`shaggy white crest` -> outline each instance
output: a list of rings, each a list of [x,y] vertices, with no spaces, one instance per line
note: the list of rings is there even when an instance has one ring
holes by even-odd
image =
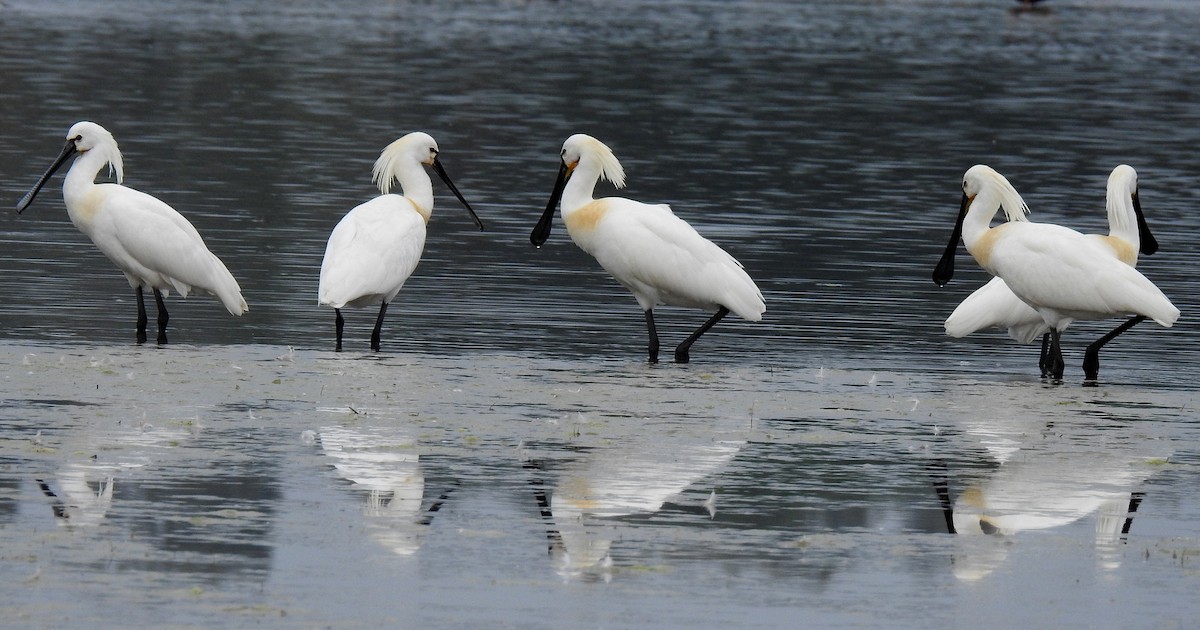
[[[980,164],[970,168],[964,176],[963,187],[964,193],[972,197],[980,193],[983,189],[987,188],[997,195],[1008,221],[1028,221],[1026,215],[1029,211],[1028,207],[1016,190],[1005,177],[990,167]]]
[[[586,161],[595,161],[599,168],[601,177],[609,181],[617,188],[623,188],[625,184],[625,174],[622,167],[612,151],[608,146],[595,138],[585,134],[575,134],[567,139],[563,146],[562,155],[564,162],[569,164]]]
[[[438,150],[437,145],[433,138],[424,132],[412,132],[394,141],[385,148],[374,164],[373,171],[373,180],[378,186],[382,194],[389,194],[393,183],[397,182],[401,171],[407,166],[411,165],[413,160],[420,164],[431,164]]]
[[[115,177],[118,184],[123,183],[123,161],[117,143],[111,133],[101,126],[93,122],[87,121],[80,121],[73,125],[68,132],[66,138],[74,142],[79,152],[92,152],[102,157],[104,161],[109,167],[109,175]]]

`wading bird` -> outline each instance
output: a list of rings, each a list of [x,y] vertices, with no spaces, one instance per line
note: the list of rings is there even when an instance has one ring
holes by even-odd
[[[1064,367],[1060,344],[1060,333],[1074,320],[1102,319],[1132,313],[1138,315],[1100,339],[1105,343],[1147,317],[1166,327],[1172,326],[1180,312],[1156,286],[1135,269],[1114,256],[1108,247],[1071,229],[1052,224],[1029,222],[1025,215],[1028,209],[1018,193],[1003,176],[985,165],[975,165],[965,173],[962,185],[963,194],[959,212],[949,243],[933,274],[933,281],[942,287],[953,277],[955,255],[960,238],[976,261],[991,274],[1003,279],[1012,292],[1038,312],[1050,331],[1048,371],[1052,378],[1061,379]],[[1009,221],[994,228],[989,227],[991,220],[1002,207]],[[1098,372],[1098,361],[1092,366],[1085,361],[1084,369],[1088,379],[1094,379]]]
[[[158,310],[158,344],[167,344],[166,330],[169,317],[163,299],[172,289],[186,298],[191,292],[215,295],[232,315],[242,315],[248,308],[238,284],[221,260],[208,250],[196,229],[178,212],[157,198],[122,185],[123,177],[122,157],[113,136],[98,124],[82,120],[69,129],[65,148],[38,182],[16,205],[18,213],[23,212],[54,173],[72,157],[77,156],[65,178],[63,189],[64,200],[71,221],[123,272],[136,292],[138,310],[137,343],[145,343],[147,320],[142,289],[151,288]],[[97,184],[93,181],[106,164],[118,182]]]
[[[387,308],[417,266],[422,254],[434,201],[432,182],[422,165],[430,165],[464,206],[481,232],[484,225],[452,182],[438,159],[438,147],[433,138],[423,132],[412,132],[386,146],[374,164],[373,179],[379,188],[381,195],[352,209],[336,225],[329,238],[320,273],[319,304],[334,307],[336,316],[336,350],[341,352],[344,320],[340,309],[381,303],[371,340],[371,349],[379,352],[381,330]],[[394,182],[398,183],[403,195],[389,194]]]
[[[624,171],[609,147],[589,135],[577,134],[567,139],[561,151],[562,164],[549,203],[531,235],[531,243],[540,247],[549,237],[555,208],[561,199],[561,215],[572,240],[633,294],[644,312],[649,336],[649,361],[657,363],[659,343],[652,311],[658,304],[717,311],[675,349],[675,362],[688,363],[690,346],[731,311],[746,320],[759,321],[765,309],[764,297],[738,261],[715,244],[701,236],[666,205],[650,205],[619,197],[592,199],[595,186],[601,176],[619,188],[624,186]]]
[[[1039,364],[1043,377],[1048,376],[1049,328],[1040,314],[1014,294],[1000,277],[996,277],[966,298],[945,321],[945,331],[952,337],[960,338],[989,327],[1006,328],[1010,337],[1020,343],[1027,344],[1042,336],[1042,347]],[[1091,239],[1107,248],[1115,258],[1135,268],[1139,252],[1149,256],[1157,252],[1158,244],[1145,221],[1138,194],[1136,170],[1127,165],[1119,165],[1111,172],[1107,183],[1106,206],[1109,228],[1109,235],[1086,235]],[[1090,345],[1085,355],[1085,365],[1094,365],[1098,371],[1098,351],[1110,339],[1103,339]],[[1094,379],[1094,371],[1087,378]]]

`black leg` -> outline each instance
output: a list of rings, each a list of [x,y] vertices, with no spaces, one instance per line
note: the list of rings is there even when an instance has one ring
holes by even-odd
[[[1123,536],[1128,535],[1132,524],[1134,513],[1136,513],[1144,497],[1144,492],[1136,491],[1138,492],[1132,492],[1127,512],[1127,517],[1123,525],[1121,532]]]
[[[375,326],[372,333],[371,340],[371,349],[377,352],[380,350],[380,340],[381,330],[388,304],[383,302],[380,309]]]
[[[425,515],[421,518],[417,520],[417,523],[423,525],[431,525],[435,513],[439,512],[456,488],[452,487],[441,494],[428,508]]]
[[[544,487],[544,482],[540,475],[529,479],[529,484],[534,488],[534,496],[541,516],[547,528],[548,548],[548,553],[553,553],[556,547],[562,547],[561,533],[554,523],[553,514],[550,507],[550,502]],[[541,472],[542,468],[538,461],[528,460],[523,463],[524,468]]]
[[[927,463],[926,467],[941,505],[946,526],[948,533],[955,534],[956,530],[953,519],[953,509],[948,486],[948,471],[944,460],[939,459],[932,462]]]
[[[1086,380],[1096,380],[1098,377],[1099,365],[1098,353],[1102,347],[1115,338],[1148,318],[1144,316],[1138,315],[1125,322],[1087,347],[1083,367]]]
[[[677,363],[688,363],[690,359],[689,352],[691,345],[701,336],[727,315],[730,312],[728,308],[721,306],[715,314],[710,318],[699,328],[681,343],[675,350],[675,359]]]
[[[340,310],[335,308],[336,320],[335,326],[336,332],[336,345],[335,352],[342,352],[342,343],[344,320]]]
[[[1039,361],[1039,366],[1041,373],[1041,377],[1045,378],[1049,376],[1049,359],[1050,337],[1050,333],[1048,332],[1043,335]]]
[[[1050,356],[1048,360],[1049,376],[1054,379],[1058,380],[1062,379],[1065,366],[1061,352],[1060,339],[1060,331],[1052,329],[1049,334],[1051,335],[1051,341]]]
[[[148,320],[145,308],[143,290],[141,286],[137,286],[136,293],[138,312],[136,338],[137,344],[143,344],[147,341],[146,331]]]
[[[648,330],[649,341],[648,343],[649,363],[657,363],[660,344],[657,334],[652,309],[645,311],[645,318]]]
[[[157,344],[164,345],[168,343],[166,334],[167,324],[169,320],[169,316],[161,293],[158,289],[154,289],[153,293],[155,297],[158,313],[157,323],[158,329]]]

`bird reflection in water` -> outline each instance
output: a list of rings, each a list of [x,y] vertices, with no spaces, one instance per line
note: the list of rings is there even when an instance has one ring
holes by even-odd
[[[624,448],[581,448],[576,458],[555,467],[559,469],[553,487],[547,492],[543,475],[546,471],[542,461],[526,458],[524,467],[533,472],[530,483],[547,529],[549,548],[556,572],[565,579],[612,580],[614,569],[612,547],[623,517],[646,516],[659,512],[666,503],[698,482],[722,469],[740,450],[745,443],[742,439],[720,439],[709,434],[663,432],[623,442],[634,445]],[[716,515],[716,496],[710,493],[700,509],[710,518]],[[649,423],[640,425],[643,430],[653,431],[656,425]]]
[[[1155,462],[1165,460],[1161,453],[1152,453],[1137,442],[1122,443],[1115,435],[1102,436],[1097,429],[1066,423],[1024,427],[1016,420],[1012,425],[971,423],[966,431],[984,446],[998,465],[986,478],[966,485],[953,500],[946,462],[938,460],[929,465],[931,479],[944,511],[948,531],[957,535],[953,574],[963,581],[976,581],[987,577],[1004,563],[1021,532],[1059,528],[1090,517],[1095,517],[1094,541],[1099,569],[1107,571],[1118,569],[1134,516],[1145,495],[1138,488],[1156,471]]]
[[[113,468],[104,465],[68,464],[58,475],[57,480],[58,492],[54,490],[46,479],[36,479],[43,494],[52,500],[52,511],[60,524],[74,526],[95,526],[103,521],[112,503],[114,483]]]
[[[319,438],[324,454],[331,459],[337,474],[367,491],[363,513],[369,535],[380,544],[399,555],[410,556],[419,549],[426,528],[448,498],[451,491],[445,492],[425,509],[423,505],[426,482],[421,469],[415,442],[412,438],[377,428],[351,428],[332,426],[320,429]]]
[[[112,505],[117,478],[121,473],[146,466],[154,459],[151,449],[173,447],[194,434],[180,429],[157,428],[150,424],[146,424],[136,430],[103,436],[87,435],[85,440],[95,452],[103,451],[111,461],[102,461],[96,454],[84,461],[70,461],[65,463],[53,478],[39,478],[35,480],[43,494],[51,501],[51,507],[58,524],[65,526],[98,526],[104,521]]]

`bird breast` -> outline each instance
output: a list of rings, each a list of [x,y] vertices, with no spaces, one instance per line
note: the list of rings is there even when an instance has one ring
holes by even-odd
[[[607,213],[609,205],[605,199],[591,201],[582,207],[563,213],[563,219],[569,233],[573,238],[577,236],[584,237],[594,232],[597,226]]]

